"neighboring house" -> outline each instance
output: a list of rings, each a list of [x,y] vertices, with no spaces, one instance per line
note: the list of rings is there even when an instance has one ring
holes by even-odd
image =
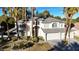
[[[50,17],[46,18],[46,19],[35,17],[34,16],[34,20],[37,19],[39,23],[38,26],[39,26],[38,35],[39,36],[44,36],[42,37],[46,40],[44,41],[49,40],[53,40],[58,39],[56,40],[60,39],[62,39],[60,40],[64,39],[65,33],[65,29],[64,25],[65,25],[64,21],[61,21],[61,20]],[[70,34],[71,34],[70,38],[74,38],[74,33],[76,29],[72,28],[74,29],[72,29]],[[30,30],[31,28],[31,24],[32,22],[30,18],[30,21],[28,23],[30,27]],[[31,36],[31,30],[29,32]],[[68,36],[67,37],[68,39]]]
[[[58,39],[56,40],[60,39],[62,40],[63,38],[64,40],[65,33],[65,29],[64,25],[65,25],[64,21],[61,21],[61,20],[50,17],[49,17],[45,19],[41,22],[40,26],[41,25],[42,25],[41,30],[38,32],[41,32],[41,35],[45,38],[43,39],[49,40],[53,40]],[[71,34],[70,38],[74,38],[74,33],[75,29],[72,29],[70,34]],[[68,37],[67,36],[67,38],[68,38]]]

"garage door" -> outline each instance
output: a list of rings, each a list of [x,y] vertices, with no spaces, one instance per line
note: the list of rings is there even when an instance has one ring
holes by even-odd
[[[60,33],[50,33],[48,34],[47,35],[47,40],[60,40],[61,36],[60,38]]]

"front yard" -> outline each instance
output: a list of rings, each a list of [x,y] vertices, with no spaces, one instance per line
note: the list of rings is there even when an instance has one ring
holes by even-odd
[[[37,42],[36,38],[27,37],[29,38],[24,37],[21,39],[17,40],[17,38],[16,37],[12,37],[12,40],[8,41],[4,41],[0,43],[0,50],[3,51],[47,51],[52,48],[48,42],[44,42],[42,37],[39,38],[39,42]]]

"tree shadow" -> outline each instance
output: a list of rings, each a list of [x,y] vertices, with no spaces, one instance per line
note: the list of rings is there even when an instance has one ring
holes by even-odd
[[[65,45],[64,45],[63,41],[59,42],[58,41],[57,45],[54,45],[54,48],[49,49],[48,51],[79,51],[79,43],[75,42]]]

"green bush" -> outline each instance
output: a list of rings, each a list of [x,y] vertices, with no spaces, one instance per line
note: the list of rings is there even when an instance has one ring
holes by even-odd
[[[32,41],[35,42],[44,41],[44,38],[41,36],[37,36],[39,37],[32,37]]]
[[[38,40],[44,41],[44,38],[41,36],[37,37],[40,39]]]
[[[32,37],[31,36],[27,36],[27,40],[32,40]]]
[[[32,37],[32,41],[35,42],[37,42],[38,39],[36,37]]]

